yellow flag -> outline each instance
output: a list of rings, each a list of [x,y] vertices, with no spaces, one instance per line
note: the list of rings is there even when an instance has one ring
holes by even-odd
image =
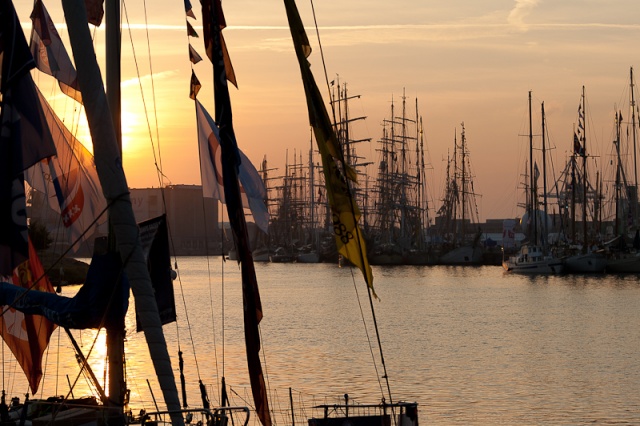
[[[376,296],[373,286],[373,277],[366,253],[365,241],[357,223],[360,217],[360,212],[352,196],[348,180],[356,181],[356,175],[355,170],[345,163],[343,155],[320,93],[310,68],[307,58],[311,52],[311,48],[294,0],[284,0],[293,41],[302,76],[309,114],[309,118],[321,156],[328,198],[331,209],[334,233],[339,254],[340,254],[361,270],[368,285]]]

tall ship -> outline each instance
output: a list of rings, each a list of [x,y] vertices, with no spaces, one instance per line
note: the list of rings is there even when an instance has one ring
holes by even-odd
[[[607,263],[604,253],[600,246],[602,241],[600,231],[602,218],[601,197],[602,189],[600,172],[595,169],[590,163],[593,159],[589,152],[587,144],[587,108],[585,90],[583,85],[578,111],[577,129],[574,128],[571,154],[556,186],[547,196],[551,197],[556,196],[560,207],[561,227],[558,240],[559,247],[566,266],[567,272],[584,273],[604,271]]]
[[[396,112],[395,102],[391,103],[390,118],[383,120],[383,134],[378,143],[378,153],[377,174],[372,192],[374,203],[371,210],[371,221],[368,236],[371,242],[369,257],[370,263],[379,265],[410,264],[428,264],[433,262],[430,248],[427,244],[426,228],[429,220],[427,195],[425,188],[425,150],[423,137],[422,120],[419,114],[417,98],[414,112],[410,117],[407,108],[407,98],[403,93],[400,113]]]
[[[607,244],[608,256],[606,268],[608,272],[619,273],[640,273],[640,226],[638,197],[637,134],[638,109],[637,102],[637,87],[635,83],[633,68],[630,68],[629,79],[629,99],[628,108],[625,112],[626,119],[623,114],[622,109],[615,111],[615,123],[614,158],[615,170],[613,198],[610,202],[612,209],[613,223],[611,237]],[[627,155],[630,151],[634,155]]]
[[[337,140],[346,164],[350,166],[356,176],[357,184],[352,186],[353,197],[360,209],[361,213],[360,223],[363,229],[365,236],[369,234],[372,213],[371,190],[372,185],[367,166],[374,164],[358,153],[358,147],[363,144],[367,145],[371,143],[371,137],[359,137],[362,133],[361,129],[364,125],[367,116],[352,114],[352,104],[354,100],[360,99],[362,95],[350,93],[347,82],[342,82],[337,75],[331,84],[331,107],[333,124]],[[327,198],[319,191],[319,199],[324,201],[324,210],[327,214],[326,219],[323,223],[329,237],[322,240],[323,260],[334,261],[337,257],[335,246],[332,242],[333,224],[328,214]],[[320,173],[318,179],[320,183],[320,191],[324,191],[324,176]],[[321,167],[316,167],[319,171]]]
[[[310,209],[309,199],[312,198],[308,187],[309,177],[309,166],[302,160],[302,154],[293,153],[293,162],[290,162],[288,152],[285,167],[285,174],[281,177],[280,184],[275,186],[271,194],[270,204],[272,209],[270,228],[270,258],[272,262],[291,262],[296,261],[298,251],[310,242],[314,225],[310,220]]]
[[[447,178],[441,206],[436,217],[436,226],[437,244],[439,255],[437,263],[451,265],[476,265],[483,262],[483,248],[480,241],[481,235],[479,224],[479,217],[470,159],[464,122],[461,125],[460,141],[458,143],[457,132],[454,138],[454,148],[452,157],[448,158],[447,169]]]
[[[548,206],[546,195],[546,156],[545,121],[544,102],[541,107],[542,117],[542,174],[534,157],[533,129],[532,118],[532,95],[529,91],[528,98],[529,124],[529,133],[528,137],[529,147],[528,172],[526,176],[528,181],[525,185],[526,203],[526,211],[521,222],[526,226],[527,241],[520,247],[520,251],[515,255],[504,258],[502,264],[505,271],[527,274],[558,274],[564,272],[564,262],[551,252],[548,241],[549,225],[547,210]],[[539,184],[540,177],[542,177],[542,190]],[[544,200],[540,203],[540,194]]]

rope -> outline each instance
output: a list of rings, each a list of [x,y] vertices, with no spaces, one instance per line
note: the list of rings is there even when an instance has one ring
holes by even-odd
[[[375,331],[384,374],[383,377],[385,379],[390,403],[393,403],[389,381],[383,354],[380,336],[374,309],[371,289],[367,282],[368,295]],[[330,89],[324,56],[319,33],[313,0],[310,0],[313,14],[315,27],[319,45],[323,66],[326,84],[330,95]],[[355,213],[354,208],[354,203],[352,197],[352,189],[349,183],[349,196],[351,201],[350,205],[353,213]],[[380,380],[378,370],[374,359],[374,365],[379,382]],[[360,256],[363,258],[367,255],[362,252],[362,247],[359,248]],[[336,122],[335,113],[335,109],[332,103],[332,109],[334,117],[334,123]],[[361,309],[361,316],[364,323],[364,316]],[[343,170],[346,170],[345,164],[342,164]],[[354,285],[355,288],[355,277],[353,277]],[[357,302],[360,304],[359,297]],[[368,331],[367,333],[367,337],[369,340]],[[364,261],[362,263],[364,266]]]
[[[319,29],[317,22],[314,4],[312,0],[310,0],[316,33],[318,41],[323,68],[324,71],[325,81],[329,95],[330,100],[331,98],[331,93],[327,70],[322,46],[320,38]],[[332,102],[332,105],[331,103],[334,121],[335,124],[337,122],[335,115],[335,109]]]
[[[363,325],[369,348],[373,362],[373,364],[380,389],[382,395],[384,396],[383,386],[381,382],[379,372],[375,358],[373,347],[364,316],[363,308],[361,303],[359,294],[353,269],[351,266],[350,270],[358,304]]]
[[[155,125],[156,137],[158,145],[159,170],[159,174],[163,177],[162,170],[162,160],[160,146],[160,140],[158,124],[157,105],[155,93],[155,83],[152,62],[152,57],[151,53],[148,20],[147,7],[146,0],[144,0],[143,3],[144,10],[145,26],[147,46],[147,53],[149,60],[149,64],[150,72],[152,101],[153,107]],[[164,186],[160,185],[161,189]]]
[[[153,154],[154,162],[158,176],[159,185],[162,189],[162,177],[164,176],[158,162],[158,155],[156,155],[156,150],[153,138],[150,121],[147,110],[146,101],[142,85],[142,81],[140,77],[140,71],[131,32],[127,9],[126,8],[126,4],[123,0],[122,7],[125,19],[129,28],[129,35],[137,77],[138,77],[138,82],[140,89],[142,103],[151,145]],[[145,9],[145,20],[147,19],[146,8]],[[148,37],[148,29],[147,31],[147,39]],[[153,78],[152,80],[152,88],[153,86]],[[154,111],[156,110],[154,103]],[[155,94],[154,96],[154,101],[155,103]],[[156,122],[157,124],[157,117]]]

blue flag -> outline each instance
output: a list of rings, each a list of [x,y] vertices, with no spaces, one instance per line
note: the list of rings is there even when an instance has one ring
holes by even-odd
[[[4,229],[0,234],[0,275],[10,276],[14,268],[28,259],[28,236],[23,174],[24,170],[42,159],[55,154],[55,147],[41,108],[34,83],[29,72],[35,65],[12,2],[4,1],[0,3],[0,53],[3,59],[0,91],[2,95],[0,122],[0,226]]]

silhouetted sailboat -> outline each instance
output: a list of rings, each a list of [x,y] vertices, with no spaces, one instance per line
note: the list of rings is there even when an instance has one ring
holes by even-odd
[[[632,145],[633,155],[633,175],[624,167],[621,152],[624,148],[622,146],[622,132],[623,116],[621,111],[616,111],[615,117],[616,137],[614,144],[616,159],[615,190],[614,205],[615,214],[614,227],[615,238],[608,243],[607,271],[617,273],[640,273],[640,230],[638,198],[637,143],[637,116],[638,110],[633,68],[630,68],[630,92],[629,115],[631,119],[630,126],[627,130],[627,144]]]
[[[530,274],[558,274],[563,272],[564,266],[562,260],[557,258],[550,253],[547,246],[547,237],[548,231],[546,225],[547,221],[546,202],[544,212],[540,212],[538,206],[538,184],[539,172],[533,160],[533,139],[531,93],[530,91],[528,96],[529,116],[529,190],[526,215],[528,227],[528,242],[522,246],[519,253],[504,260],[502,264],[505,271]],[[543,166],[543,180],[546,180],[546,167]],[[544,110],[544,103],[542,109]]]
[[[484,250],[480,240],[481,235],[475,189],[473,183],[464,123],[461,123],[460,145],[454,137],[454,150],[453,157],[447,166],[448,175],[442,207],[439,210],[436,219],[436,226],[441,240],[439,250],[441,254],[438,259],[438,263],[448,265],[477,265],[482,263]]]
[[[578,131],[574,132],[573,151],[569,164],[571,180],[567,190],[563,191],[565,198],[563,205],[569,205],[571,213],[570,226],[572,247],[565,249],[565,257],[564,261],[567,272],[582,273],[604,272],[607,262],[603,250],[599,250],[596,245],[600,236],[597,214],[599,210],[599,202],[597,194],[590,183],[587,167],[589,157],[587,147],[587,114],[585,90],[583,85],[580,104],[578,110]],[[581,217],[582,229],[581,238],[577,238],[576,219],[577,199],[581,206]],[[588,218],[588,211],[592,211],[592,217]],[[582,161],[578,167],[578,159]],[[589,203],[594,208],[589,209]]]

